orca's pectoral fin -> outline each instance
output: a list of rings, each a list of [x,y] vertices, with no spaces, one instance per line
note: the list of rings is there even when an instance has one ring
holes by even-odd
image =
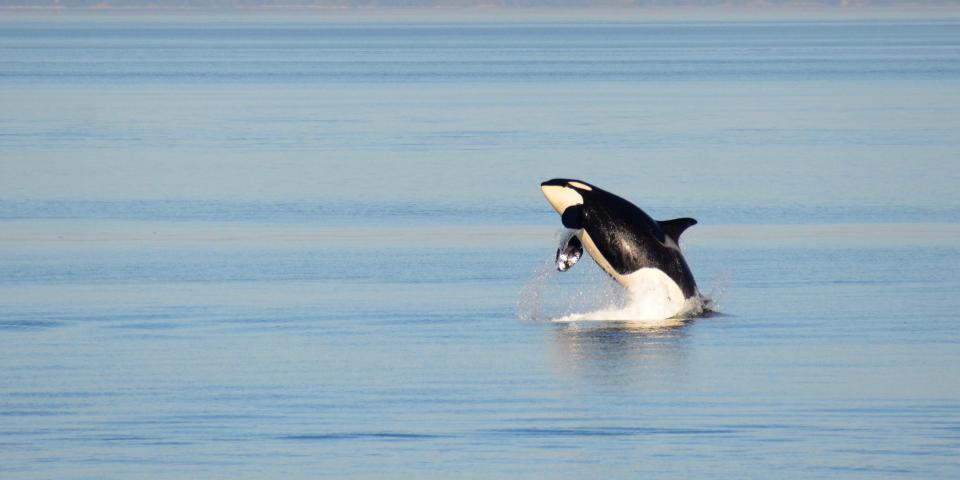
[[[690,218],[678,218],[676,219],[661,221],[657,222],[664,233],[666,235],[678,243],[681,234],[689,227],[697,224],[697,220]]]
[[[571,235],[564,243],[563,241],[557,251],[555,260],[558,271],[563,272],[571,268],[581,258],[583,251],[582,244],[576,235]]]

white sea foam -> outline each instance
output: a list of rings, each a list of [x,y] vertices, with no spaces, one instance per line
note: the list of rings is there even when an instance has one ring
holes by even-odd
[[[687,300],[678,306],[670,300],[665,289],[658,285],[643,285],[624,291],[625,302],[617,302],[606,307],[581,313],[574,313],[551,319],[553,322],[562,323],[597,321],[606,321],[627,322],[640,325],[654,327],[674,326],[683,324],[686,319],[700,315],[709,309],[709,300],[704,297],[692,298]]]
[[[678,304],[670,299],[670,287],[658,282],[635,282],[628,290],[613,281],[597,267],[590,269],[577,289],[571,292],[569,286],[559,285],[559,274],[551,261],[546,261],[535,273],[522,290],[518,302],[518,315],[522,320],[564,323],[589,322],[626,322],[641,328],[657,328],[681,325],[688,319],[716,310],[715,291],[708,296],[692,298]]]

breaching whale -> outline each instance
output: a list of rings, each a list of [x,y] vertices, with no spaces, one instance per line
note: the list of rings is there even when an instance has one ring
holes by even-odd
[[[562,224],[571,231],[563,238],[556,257],[557,267],[561,272],[570,269],[579,259],[584,248],[603,270],[629,291],[654,285],[661,287],[678,314],[689,299],[700,299],[700,294],[691,271],[680,250],[679,238],[683,231],[698,222],[690,217],[663,221],[654,220],[642,210],[623,198],[579,180],[567,179],[553,179],[541,183],[541,189],[547,200],[561,216]]]

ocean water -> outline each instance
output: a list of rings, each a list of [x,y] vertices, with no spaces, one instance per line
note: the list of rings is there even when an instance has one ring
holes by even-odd
[[[637,478],[955,478],[960,474],[960,32],[952,22],[368,24],[292,22],[98,22],[5,19],[0,28],[0,478]],[[553,177],[579,178],[628,198],[658,219],[692,216],[701,222],[684,234],[682,246],[700,286],[720,307],[717,315],[659,326],[597,319],[623,305],[622,293],[588,257],[563,275],[551,269],[561,223],[537,187]],[[590,321],[555,323],[552,319],[593,313]]]

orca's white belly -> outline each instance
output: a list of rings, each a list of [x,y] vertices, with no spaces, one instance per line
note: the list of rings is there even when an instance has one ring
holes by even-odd
[[[661,270],[654,268],[643,268],[623,277],[625,286],[629,293],[633,302],[642,301],[648,304],[647,311],[658,311],[665,318],[672,318],[682,313],[686,306],[686,301],[682,292],[677,283]]]

